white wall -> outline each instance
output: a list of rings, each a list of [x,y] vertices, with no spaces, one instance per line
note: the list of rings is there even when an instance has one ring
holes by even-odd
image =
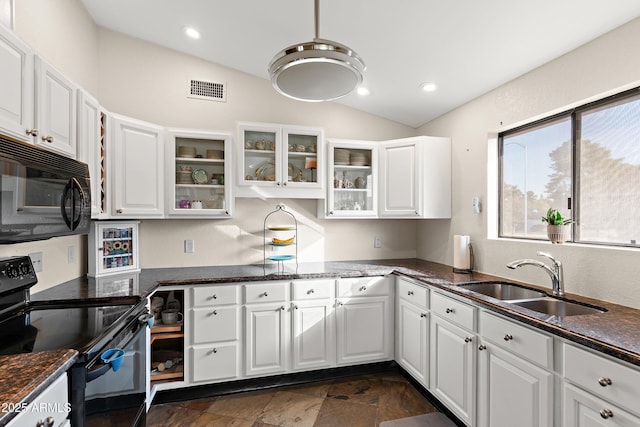
[[[549,276],[539,269],[525,267],[516,271],[508,270],[504,264],[518,258],[536,258],[536,250],[549,251],[563,262],[567,291],[629,306],[640,308],[640,252],[636,249],[610,249],[567,244],[561,245],[487,239],[487,220],[495,220],[487,215],[488,180],[486,160],[488,153],[488,139],[490,135],[538,117],[564,110],[570,106],[626,88],[640,85],[640,57],[637,51],[640,38],[640,18],[629,23],[580,48],[474,100],[418,129],[419,134],[452,136],[453,144],[453,216],[451,221],[422,221],[419,228],[418,257],[447,264],[452,264],[452,234],[471,234],[477,261],[477,270],[550,287]],[[471,209],[471,198],[475,195],[480,196],[485,204],[482,214],[474,215]]]

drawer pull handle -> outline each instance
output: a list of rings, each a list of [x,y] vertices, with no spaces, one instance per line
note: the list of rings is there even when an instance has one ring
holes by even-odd
[[[426,313],[422,313],[421,312],[420,317],[423,318],[427,317],[427,314]]]
[[[601,377],[600,379],[599,377],[598,383],[603,387],[609,386],[612,385],[612,382],[610,378],[605,377]]]
[[[367,290],[366,286],[361,286],[359,290],[362,292]]]
[[[213,348],[211,353],[214,354],[216,354],[218,350],[216,349],[218,348]]]
[[[600,412],[601,417],[604,419],[612,418],[613,416],[613,412],[609,409],[601,409]]]
[[[465,340],[464,338],[465,343],[468,343],[472,341],[472,337],[465,337]]]
[[[217,315],[217,310],[215,310],[210,314],[214,315]]]
[[[506,341],[508,341],[513,340],[513,336],[510,334],[505,334],[504,338],[502,338]]]
[[[411,296],[415,293],[413,291],[408,291],[408,296]]]
[[[217,295],[215,294],[213,294],[211,298],[215,300],[216,298],[217,300]]]
[[[448,314],[453,313],[454,313],[454,309],[452,308],[446,308],[445,312]]]
[[[266,291],[261,294],[259,295],[262,297],[267,297],[268,295],[268,294]]]
[[[307,292],[307,294],[312,294],[314,293],[314,289],[309,289]]]
[[[478,348],[479,351],[483,351],[486,350],[486,346],[484,345],[480,345]]]

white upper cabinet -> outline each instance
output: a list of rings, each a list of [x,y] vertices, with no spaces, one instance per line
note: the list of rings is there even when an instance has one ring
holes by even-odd
[[[324,198],[324,132],[321,128],[301,127],[273,124],[243,122],[238,124],[238,139],[237,148],[238,158],[236,195],[240,197],[253,197]]]
[[[347,140],[328,140],[327,196],[326,201],[322,201],[318,204],[320,217],[333,218],[360,217],[373,218],[377,217],[377,184],[376,180],[378,155],[375,143],[371,142]]]
[[[201,131],[182,129],[170,129],[167,134],[166,149],[166,211],[168,216],[174,217],[229,218],[233,212],[234,199],[232,197],[232,135],[228,133]]]
[[[34,129],[34,54],[30,47],[11,31],[0,25],[0,76],[0,130],[4,133],[27,142],[33,142],[32,132],[38,134]]]
[[[36,118],[35,122],[39,131],[39,136],[35,138],[35,144],[44,148],[75,159],[77,155],[76,138],[76,87],[74,83],[37,55],[35,61],[36,91],[35,103],[36,107]]]
[[[90,172],[91,182],[91,216],[95,219],[101,218],[104,213],[104,200],[103,185],[105,177],[105,173],[103,161],[105,157],[104,154],[104,144],[101,119],[102,111],[101,107],[98,101],[85,91],[78,89],[77,114],[78,114],[77,123],[78,153],[78,160],[87,163]]]
[[[451,218],[451,144],[449,138],[420,136],[416,137],[382,142],[379,148],[380,161],[379,186],[379,217],[410,218]]]
[[[111,199],[111,216],[119,218],[159,218],[164,216],[164,186],[165,182],[163,173],[164,161],[164,129],[159,126],[118,115],[110,115],[108,129],[108,157],[109,167],[107,175],[109,179],[109,195]]]

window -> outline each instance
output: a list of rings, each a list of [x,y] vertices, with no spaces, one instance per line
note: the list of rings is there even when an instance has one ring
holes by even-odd
[[[499,228],[501,237],[536,239],[546,239],[546,225],[540,221],[549,208],[559,209],[562,214],[573,219],[572,233],[574,242],[634,246],[640,245],[640,90],[634,90],[576,108],[571,111],[499,134],[500,174]]]

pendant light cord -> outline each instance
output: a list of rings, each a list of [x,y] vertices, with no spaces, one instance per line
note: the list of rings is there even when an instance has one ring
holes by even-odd
[[[315,30],[315,40],[319,39],[319,0],[315,0],[314,14]]]

